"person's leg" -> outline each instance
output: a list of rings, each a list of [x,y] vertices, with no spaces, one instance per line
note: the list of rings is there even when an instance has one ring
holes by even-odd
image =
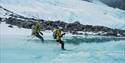
[[[56,41],[59,42],[61,45],[61,47],[64,51],[65,50],[64,45],[64,43],[61,39]]]
[[[43,37],[38,34],[40,33],[37,33],[36,37],[43,41],[44,41]]]

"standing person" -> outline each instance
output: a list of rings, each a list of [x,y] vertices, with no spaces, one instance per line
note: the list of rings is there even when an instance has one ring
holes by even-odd
[[[57,43],[58,41],[61,45],[61,49],[64,50],[65,50],[64,46],[64,42],[60,39],[64,36],[62,35],[66,35],[64,34],[66,33],[62,34],[61,35],[61,31],[56,25],[52,31],[53,31],[53,36]]]
[[[42,32],[40,32],[40,24],[38,22],[33,22],[31,29],[32,28],[32,35],[35,36],[40,39],[43,43],[44,40],[43,37],[41,35],[43,35],[43,33]],[[40,34],[42,34],[40,35]]]

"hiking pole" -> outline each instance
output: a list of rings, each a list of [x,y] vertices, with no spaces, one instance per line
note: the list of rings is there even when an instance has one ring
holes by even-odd
[[[40,32],[41,35],[44,35],[42,34],[44,33]]]

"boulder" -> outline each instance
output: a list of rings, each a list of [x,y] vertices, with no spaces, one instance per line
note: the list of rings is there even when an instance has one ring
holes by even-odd
[[[12,27],[14,26],[10,25],[7,27],[14,28]]]
[[[78,33],[77,31],[73,31],[69,33],[71,33],[77,35],[83,35],[83,33]]]
[[[2,18],[0,16],[0,22],[2,22]]]

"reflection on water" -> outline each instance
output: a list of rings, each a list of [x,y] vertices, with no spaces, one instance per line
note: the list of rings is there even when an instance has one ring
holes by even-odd
[[[115,41],[125,40],[125,37],[115,37],[101,36],[72,36],[71,38],[67,38],[61,39],[66,43],[70,44],[79,45],[81,43],[102,43],[106,42]],[[43,42],[38,39],[33,39],[29,41],[32,41],[30,42],[43,43]],[[45,39],[44,43],[54,43],[57,42],[53,39],[54,40],[47,40]]]
[[[81,43],[101,43],[105,42],[114,41],[125,40],[125,37],[115,37],[109,36],[111,37],[105,36],[83,36],[85,37],[81,36],[73,36],[69,39],[64,39],[66,43],[70,43],[76,45],[80,44]]]

